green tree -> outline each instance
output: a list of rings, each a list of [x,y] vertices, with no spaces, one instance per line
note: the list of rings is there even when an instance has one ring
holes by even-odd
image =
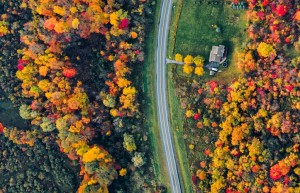
[[[136,146],[135,141],[133,135],[130,135],[126,133],[124,134],[124,138],[123,147],[129,152],[131,152],[136,150]]]

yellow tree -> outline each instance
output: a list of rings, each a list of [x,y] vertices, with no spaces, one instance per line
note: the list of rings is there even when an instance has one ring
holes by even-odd
[[[8,25],[9,23],[4,21],[0,21],[0,37],[5,35],[9,33]]]
[[[194,59],[194,61],[195,65],[199,67],[203,67],[205,59],[203,58],[205,57],[200,56],[196,56]]]
[[[185,63],[187,64],[184,64],[183,68],[183,72],[187,74],[191,74],[193,72],[194,68],[194,67],[189,64]]]
[[[199,76],[202,76],[204,73],[204,71],[203,67],[200,67],[198,65],[195,69],[195,74]]]
[[[117,83],[117,85],[121,88],[128,87],[131,83],[131,81],[130,81],[125,78],[118,78]]]
[[[130,135],[126,133],[124,135],[124,139],[123,146],[128,152],[135,151],[137,147],[136,146],[135,141],[133,135]]]
[[[183,62],[183,56],[181,54],[177,53],[175,56],[175,60],[178,62]]]
[[[191,110],[187,110],[185,114],[187,118],[189,118],[193,116],[194,112]]]
[[[193,62],[193,57],[191,55],[187,55],[184,59],[184,63],[188,64],[192,64]]]
[[[272,45],[268,44],[264,42],[261,42],[258,47],[257,49],[257,53],[258,52],[260,56],[264,57],[268,57],[272,54],[276,55],[276,52]]]

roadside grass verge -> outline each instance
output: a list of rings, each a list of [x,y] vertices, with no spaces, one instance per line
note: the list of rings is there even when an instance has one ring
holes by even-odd
[[[156,39],[156,35],[158,31],[158,25],[159,15],[161,0],[158,0],[156,3],[154,12],[155,16],[154,22],[146,40],[146,47],[145,51],[146,55],[145,62],[142,72],[143,80],[143,86],[145,101],[143,104],[144,113],[146,118],[144,127],[149,129],[149,137],[151,142],[151,146],[153,158],[153,162],[152,162],[156,175],[156,179],[168,189],[168,192],[170,192],[170,187],[167,167],[166,166],[166,161],[165,161],[163,148],[160,135],[160,129],[158,124],[158,120],[156,107],[155,82],[155,64],[154,57],[155,59]]]
[[[180,17],[183,4],[183,0],[173,0],[172,15],[170,25],[168,41],[168,46],[167,57],[172,58],[175,46],[176,39],[176,35],[178,27]]]
[[[179,164],[179,169],[182,187],[184,192],[187,193],[192,193],[193,191],[193,187],[191,179],[191,173],[190,175],[189,165],[185,143],[183,137],[183,131],[184,113],[181,107],[179,99],[175,96],[175,82],[173,79],[173,71],[174,65],[169,65],[168,64],[167,69],[168,75],[167,73],[168,97],[169,104],[170,120],[173,137],[174,144],[176,152],[177,160],[178,166]]]

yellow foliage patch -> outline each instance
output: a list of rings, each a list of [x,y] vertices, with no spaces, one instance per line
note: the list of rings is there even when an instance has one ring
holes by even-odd
[[[59,15],[64,16],[66,13],[66,11],[64,7],[56,6],[53,7],[53,12]]]
[[[125,176],[127,172],[126,168],[122,168],[119,172],[120,177],[121,176]]]
[[[81,22],[77,19],[79,18],[74,18],[72,21],[72,25],[73,29],[78,29],[78,27],[80,23]]]

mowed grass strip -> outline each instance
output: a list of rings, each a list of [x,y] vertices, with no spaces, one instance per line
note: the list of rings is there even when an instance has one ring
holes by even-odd
[[[145,109],[144,113],[146,118],[145,125],[146,128],[149,128],[149,138],[150,138],[153,157],[153,166],[155,170],[157,180],[162,184],[167,187],[168,191],[166,192],[170,192],[170,186],[169,181],[168,172],[164,155],[158,122],[156,102],[155,85],[155,64],[154,57],[155,59],[156,41],[156,37],[158,30],[159,11],[160,11],[161,0],[158,0],[156,3],[155,10],[153,10],[155,15],[155,21],[152,25],[152,30],[150,31],[146,40],[146,55],[144,67],[142,72],[143,74],[143,79],[144,85],[143,83],[145,101],[143,109]]]
[[[168,58],[172,58],[173,52],[174,52],[176,37],[177,30],[179,22],[181,12],[183,3],[184,0],[173,0],[172,14],[169,31],[168,42],[168,47],[167,56]]]
[[[172,131],[174,144],[177,158],[177,162],[179,167],[180,177],[181,183],[183,187],[182,188],[185,193],[190,193],[194,192],[193,190],[193,186],[192,184],[189,164],[188,160],[187,151],[183,137],[183,129],[184,113],[180,104],[179,98],[175,96],[175,86],[173,78],[173,71],[174,65],[168,65],[167,68],[168,75],[167,76],[167,81],[169,108],[171,128]]]

